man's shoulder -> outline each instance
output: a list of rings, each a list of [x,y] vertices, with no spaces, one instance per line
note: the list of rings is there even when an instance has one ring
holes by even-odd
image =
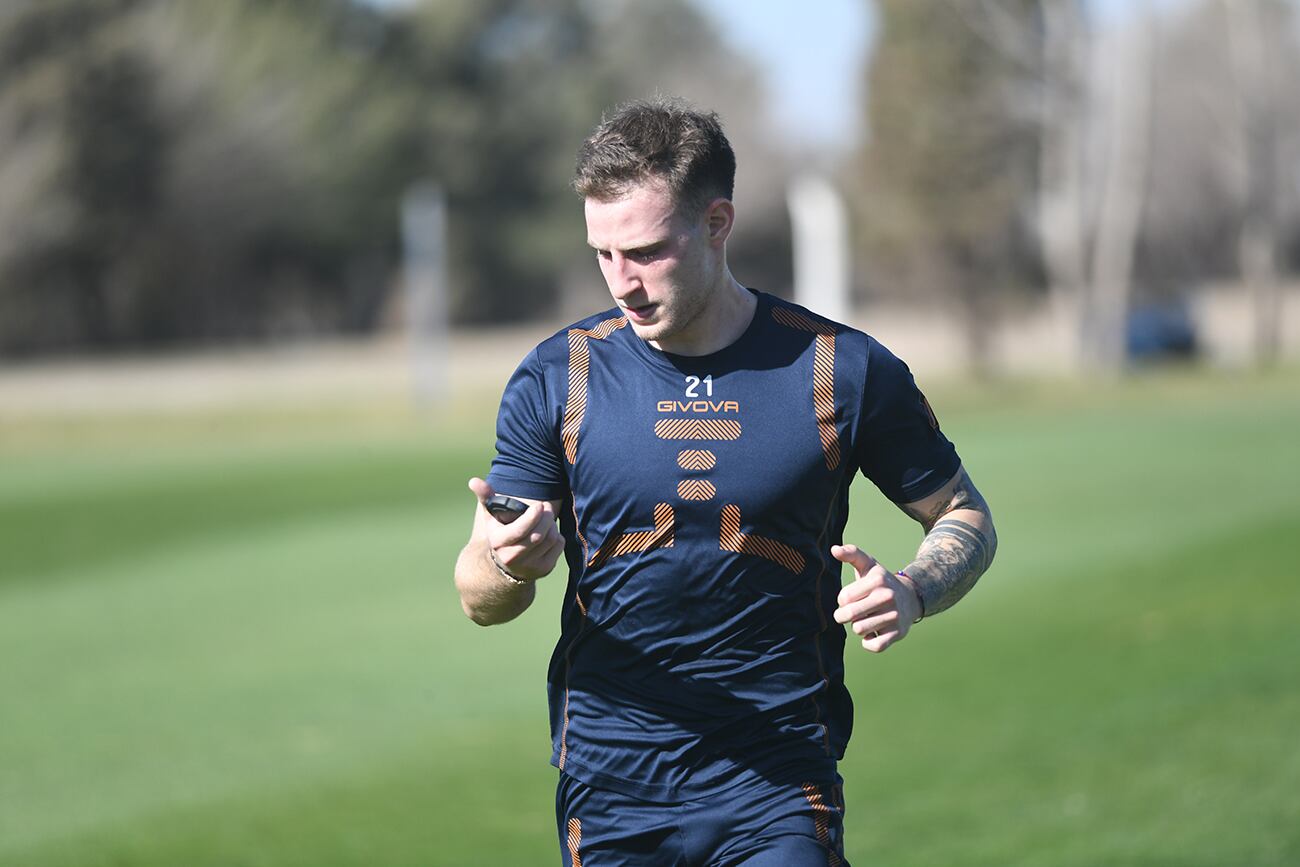
[[[831,336],[853,342],[862,344],[864,348],[874,340],[862,330],[822,315],[808,308],[766,292],[771,316],[776,322],[792,329]]]
[[[578,335],[589,338],[604,339],[628,325],[626,317],[619,308],[613,307],[578,320],[557,330],[538,344],[534,349],[543,360],[555,354],[567,356],[573,336]]]
[[[809,332],[833,337],[833,342],[824,346],[822,350],[827,351],[838,374],[853,380],[865,380],[871,371],[871,378],[878,380],[911,375],[907,365],[878,339],[866,331],[829,318],[798,304],[769,294],[767,298],[771,317],[777,323],[798,332]]]

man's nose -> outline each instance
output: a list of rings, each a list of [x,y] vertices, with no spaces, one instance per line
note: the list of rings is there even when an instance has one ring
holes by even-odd
[[[609,267],[611,289],[617,298],[624,298],[642,287],[637,267],[627,258],[616,254],[612,257]]]

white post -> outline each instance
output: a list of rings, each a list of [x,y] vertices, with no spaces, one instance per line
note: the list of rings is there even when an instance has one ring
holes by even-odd
[[[444,395],[447,358],[448,322],[446,275],[446,210],[445,197],[440,187],[428,181],[418,183],[409,188],[402,201],[402,227],[404,258],[404,279],[406,299],[406,324],[411,350],[413,397],[418,407],[426,408],[438,402]]]
[[[805,174],[793,180],[788,191],[787,198],[792,223],[795,302],[835,321],[844,322],[849,314],[850,302],[850,261],[847,210],[841,195],[824,177]]]

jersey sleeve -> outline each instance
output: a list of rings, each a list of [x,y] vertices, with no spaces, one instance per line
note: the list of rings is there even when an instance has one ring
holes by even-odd
[[[937,419],[905,363],[872,338],[869,347],[857,444],[857,459],[863,473],[892,501],[900,504],[917,501],[935,492],[955,474],[960,466],[960,459],[953,445],[940,430]]]
[[[538,353],[535,349],[520,364],[506,386],[498,413],[496,431],[496,452],[487,481],[498,493],[538,500],[562,500],[568,492],[568,481],[564,470],[561,445],[556,424],[551,419],[545,375]]]

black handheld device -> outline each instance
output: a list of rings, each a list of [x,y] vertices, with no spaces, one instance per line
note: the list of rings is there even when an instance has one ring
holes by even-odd
[[[519,517],[528,508],[527,504],[515,498],[504,495],[497,494],[488,498],[485,503],[485,507],[499,523],[510,524]]]

